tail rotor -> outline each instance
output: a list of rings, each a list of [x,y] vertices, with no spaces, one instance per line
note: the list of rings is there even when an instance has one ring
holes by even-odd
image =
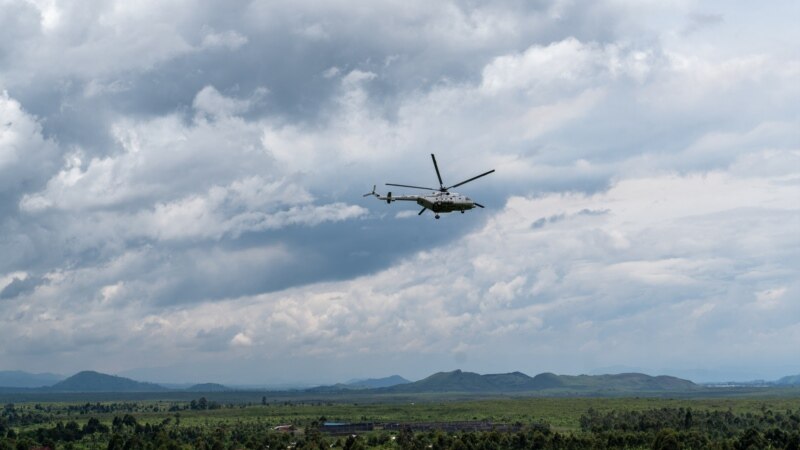
[[[364,194],[363,193],[363,197],[371,196],[375,196],[377,197],[380,195],[376,193],[376,185],[373,185],[373,188],[371,192]]]

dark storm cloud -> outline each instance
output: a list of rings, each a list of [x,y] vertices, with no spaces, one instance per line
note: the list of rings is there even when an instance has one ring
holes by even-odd
[[[62,143],[82,145],[91,153],[108,153],[113,145],[107,136],[108,123],[120,114],[154,116],[189,107],[195,94],[208,84],[227,94],[248,93],[265,86],[270,92],[269,101],[250,114],[280,115],[295,120],[324,120],[325,108],[335,90],[335,80],[322,75],[332,67],[344,73],[357,69],[379,73],[379,80],[371,88],[386,106],[395,104],[405,92],[429,89],[441,82],[479,81],[480,68],[496,55],[523,50],[533,43],[546,44],[572,36],[584,41],[609,42],[628,19],[607,5],[560,5],[555,12],[550,2],[532,3],[442,4],[435,6],[412,3],[409,7],[389,4],[354,11],[346,5],[334,3],[323,7],[302,2],[289,9],[281,3],[256,3],[231,5],[199,4],[169,21],[173,28],[163,54],[146,55],[143,65],[127,71],[113,70],[112,66],[92,64],[82,68],[67,60],[63,71],[57,70],[58,61],[53,61],[54,68],[42,71],[31,70],[7,81],[6,88],[34,114],[49,119],[44,123],[46,135],[58,136]],[[73,48],[86,51],[98,46],[93,37],[111,32],[96,23],[97,18],[109,12],[105,7],[90,8],[66,5],[60,13],[61,32]],[[41,30],[32,5],[23,5],[31,19],[15,26],[16,34],[40,34]],[[209,46],[207,36],[222,35],[233,32],[242,40],[231,46]],[[498,34],[481,34],[480,27],[492,25],[494,21],[509,28]],[[155,22],[141,25],[155,29],[168,17],[157,13]],[[549,14],[558,14],[559,24],[547,20]]]

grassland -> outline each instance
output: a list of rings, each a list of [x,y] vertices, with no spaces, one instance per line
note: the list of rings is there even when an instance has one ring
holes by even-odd
[[[580,417],[591,409],[601,413],[613,411],[640,411],[665,408],[690,408],[695,410],[730,411],[736,414],[756,413],[765,410],[782,411],[800,409],[800,395],[791,390],[792,395],[779,396],[772,393],[762,396],[751,395],[731,397],[689,398],[631,397],[525,397],[472,399],[458,395],[453,396],[441,395],[399,397],[395,396],[381,399],[356,397],[333,399],[321,399],[297,397],[267,398],[267,405],[260,404],[263,393],[249,397],[250,402],[243,402],[241,397],[231,393],[193,393],[194,398],[205,397],[212,401],[222,402],[233,399],[241,401],[225,403],[219,409],[205,410],[191,410],[185,400],[133,400],[93,402],[90,398],[80,402],[27,402],[14,404],[18,410],[32,412],[49,410],[53,421],[74,420],[80,424],[94,416],[109,425],[114,416],[130,413],[140,422],[154,424],[178,417],[183,425],[199,425],[250,422],[305,425],[322,417],[330,421],[347,422],[400,422],[484,420],[507,423],[547,423],[556,430],[571,432],[579,430]],[[93,405],[100,404],[114,407],[112,412],[98,412],[94,409],[80,410],[87,402]]]
[[[178,398],[167,392],[163,398],[130,398],[136,394],[112,395],[100,401],[97,394],[80,398],[52,395],[4,405],[0,418],[0,429],[10,430],[17,439],[5,438],[17,448],[24,438],[37,445],[51,441],[58,448],[124,448],[113,444],[125,442],[131,448],[266,448],[267,443],[282,446],[297,440],[299,448],[319,448],[340,442],[337,437],[313,436],[305,433],[321,421],[392,423],[479,421],[522,425],[532,439],[536,428],[548,430],[545,437],[556,448],[584,448],[616,436],[621,444],[607,448],[649,448],[650,444],[667,430],[687,448],[705,448],[712,443],[721,443],[722,448],[753,435],[776,448],[791,448],[800,437],[795,429],[800,422],[800,390],[742,390],[725,392],[709,391],[710,396],[658,397],[572,397],[495,396],[490,398],[461,394],[396,395],[389,396],[343,395],[320,397],[292,393],[242,392],[190,393],[179,393]],[[365,448],[397,448],[384,430],[364,437]],[[434,445],[436,439],[451,445],[458,437],[419,433],[405,448],[415,448],[412,442]],[[293,424],[298,436],[289,436],[273,431],[273,426]],[[692,425],[683,425],[685,411],[692,411],[696,422]],[[587,428],[585,422],[590,415],[601,430]],[[490,448],[509,448],[511,436]],[[87,428],[97,428],[98,422],[106,427],[105,431],[86,433]],[[59,429],[59,436],[74,436],[62,441],[49,431]],[[487,434],[477,434],[474,439],[495,439]],[[0,431],[0,448],[6,448]],[[574,439],[578,447],[566,445]],[[747,436],[748,427],[756,431]],[[204,408],[198,408],[202,396]],[[176,446],[163,447],[169,441]]]

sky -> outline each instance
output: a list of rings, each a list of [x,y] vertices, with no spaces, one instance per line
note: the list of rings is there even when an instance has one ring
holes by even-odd
[[[800,34],[800,2],[779,0],[757,5],[744,1],[639,0],[245,1],[0,0],[0,369],[70,374],[87,369],[158,382],[220,382],[232,384],[315,384],[398,374],[413,380],[444,370],[573,374],[636,371],[707,381],[773,379],[800,372]],[[494,168],[497,172],[456,189],[487,207],[435,219],[407,202],[388,204],[361,195],[386,183],[436,185],[430,154],[435,152],[446,186]]]

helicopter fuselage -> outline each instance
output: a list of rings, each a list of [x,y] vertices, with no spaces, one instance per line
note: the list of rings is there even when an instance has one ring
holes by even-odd
[[[435,213],[446,213],[460,211],[461,212],[475,208],[474,202],[467,196],[453,192],[439,192],[420,196],[416,199],[417,204],[429,209]]]
[[[475,202],[467,196],[453,192],[435,192],[425,195],[403,195],[393,196],[390,191],[386,196],[379,196],[378,198],[389,203],[397,201],[413,201],[435,213],[463,212],[472,209],[476,207]]]

